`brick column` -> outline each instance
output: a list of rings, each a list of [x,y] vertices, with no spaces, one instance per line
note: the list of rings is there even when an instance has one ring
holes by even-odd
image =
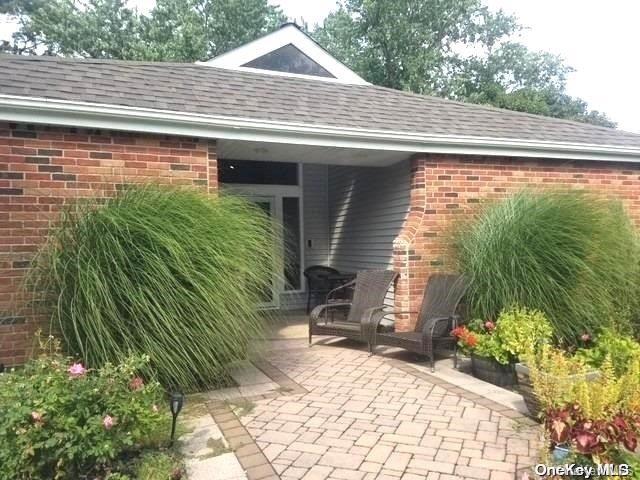
[[[394,303],[396,310],[405,312],[418,310],[419,306],[420,287],[424,286],[427,272],[420,263],[421,256],[416,253],[415,246],[416,238],[421,230],[423,221],[427,208],[426,173],[428,162],[428,155],[416,155],[411,160],[410,183],[410,205],[409,212],[400,233],[393,242],[393,261],[394,269],[401,274],[395,289]],[[395,317],[396,329],[400,331],[407,331],[416,323],[416,314],[402,314]]]
[[[218,189],[218,175],[217,152],[217,146],[215,141],[211,140],[208,144],[208,158],[207,163],[208,185],[208,193],[217,193]]]

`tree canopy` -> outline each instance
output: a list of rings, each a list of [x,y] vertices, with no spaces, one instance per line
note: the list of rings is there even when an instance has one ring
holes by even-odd
[[[268,5],[266,0],[158,0],[147,16],[128,6],[125,0],[0,0],[0,13],[7,14],[17,19],[19,27],[11,42],[5,42],[3,50],[19,54],[38,54],[96,58],[113,58],[127,60],[149,60],[187,62],[209,59],[276,29],[286,18],[278,7]]]
[[[316,40],[336,57],[373,84],[509,109],[608,126],[616,126],[605,114],[589,109],[585,101],[566,94],[566,76],[573,70],[559,57],[550,53],[532,51],[516,40],[522,27],[516,18],[501,11],[492,11],[479,0],[340,0],[335,10],[320,25],[308,31]],[[0,45],[1,50],[19,54],[40,54],[82,57],[189,62],[211,58],[276,29],[286,18],[280,8],[268,4],[267,0],[158,0],[149,14],[142,14],[129,6],[126,0],[0,0],[0,12],[17,19],[18,27],[11,40]]]
[[[532,51],[516,41],[518,32],[523,28],[515,17],[507,15],[502,11],[492,12],[479,0],[342,0],[338,8],[325,19],[324,23],[313,30],[312,35],[335,56],[372,83],[389,87],[464,101],[491,105],[508,109],[610,126],[616,125],[602,113],[589,110],[585,101],[566,94],[566,76],[573,70],[559,57],[546,52]]]

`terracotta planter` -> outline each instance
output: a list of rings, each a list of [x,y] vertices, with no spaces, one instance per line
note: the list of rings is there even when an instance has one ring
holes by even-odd
[[[471,365],[472,373],[476,378],[501,387],[512,386],[516,384],[516,377],[514,365],[512,364],[503,365],[491,358],[478,356],[472,353],[471,356]]]
[[[532,383],[529,374],[529,369],[526,364],[519,363],[515,365],[515,369],[517,376],[518,389],[529,411],[531,418],[539,419],[541,411],[540,403],[534,391]],[[597,370],[586,374],[570,375],[567,380],[569,384],[582,379],[586,379],[588,381],[592,381],[598,378],[600,374]]]

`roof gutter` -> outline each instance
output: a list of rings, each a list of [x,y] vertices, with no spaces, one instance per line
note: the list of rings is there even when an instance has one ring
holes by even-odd
[[[579,144],[483,137],[414,134],[405,132],[370,130],[274,121],[249,118],[218,116],[163,110],[41,98],[0,95],[0,120],[15,122],[93,128],[219,139],[304,145],[410,152],[555,158],[579,160],[640,162],[640,148],[623,147],[612,145]]]

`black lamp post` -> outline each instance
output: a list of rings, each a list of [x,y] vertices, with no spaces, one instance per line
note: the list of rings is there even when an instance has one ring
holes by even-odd
[[[178,415],[182,409],[184,402],[184,394],[180,392],[173,392],[170,396],[170,410],[173,417],[171,433],[171,438],[169,446],[173,446],[176,426],[177,419]]]

